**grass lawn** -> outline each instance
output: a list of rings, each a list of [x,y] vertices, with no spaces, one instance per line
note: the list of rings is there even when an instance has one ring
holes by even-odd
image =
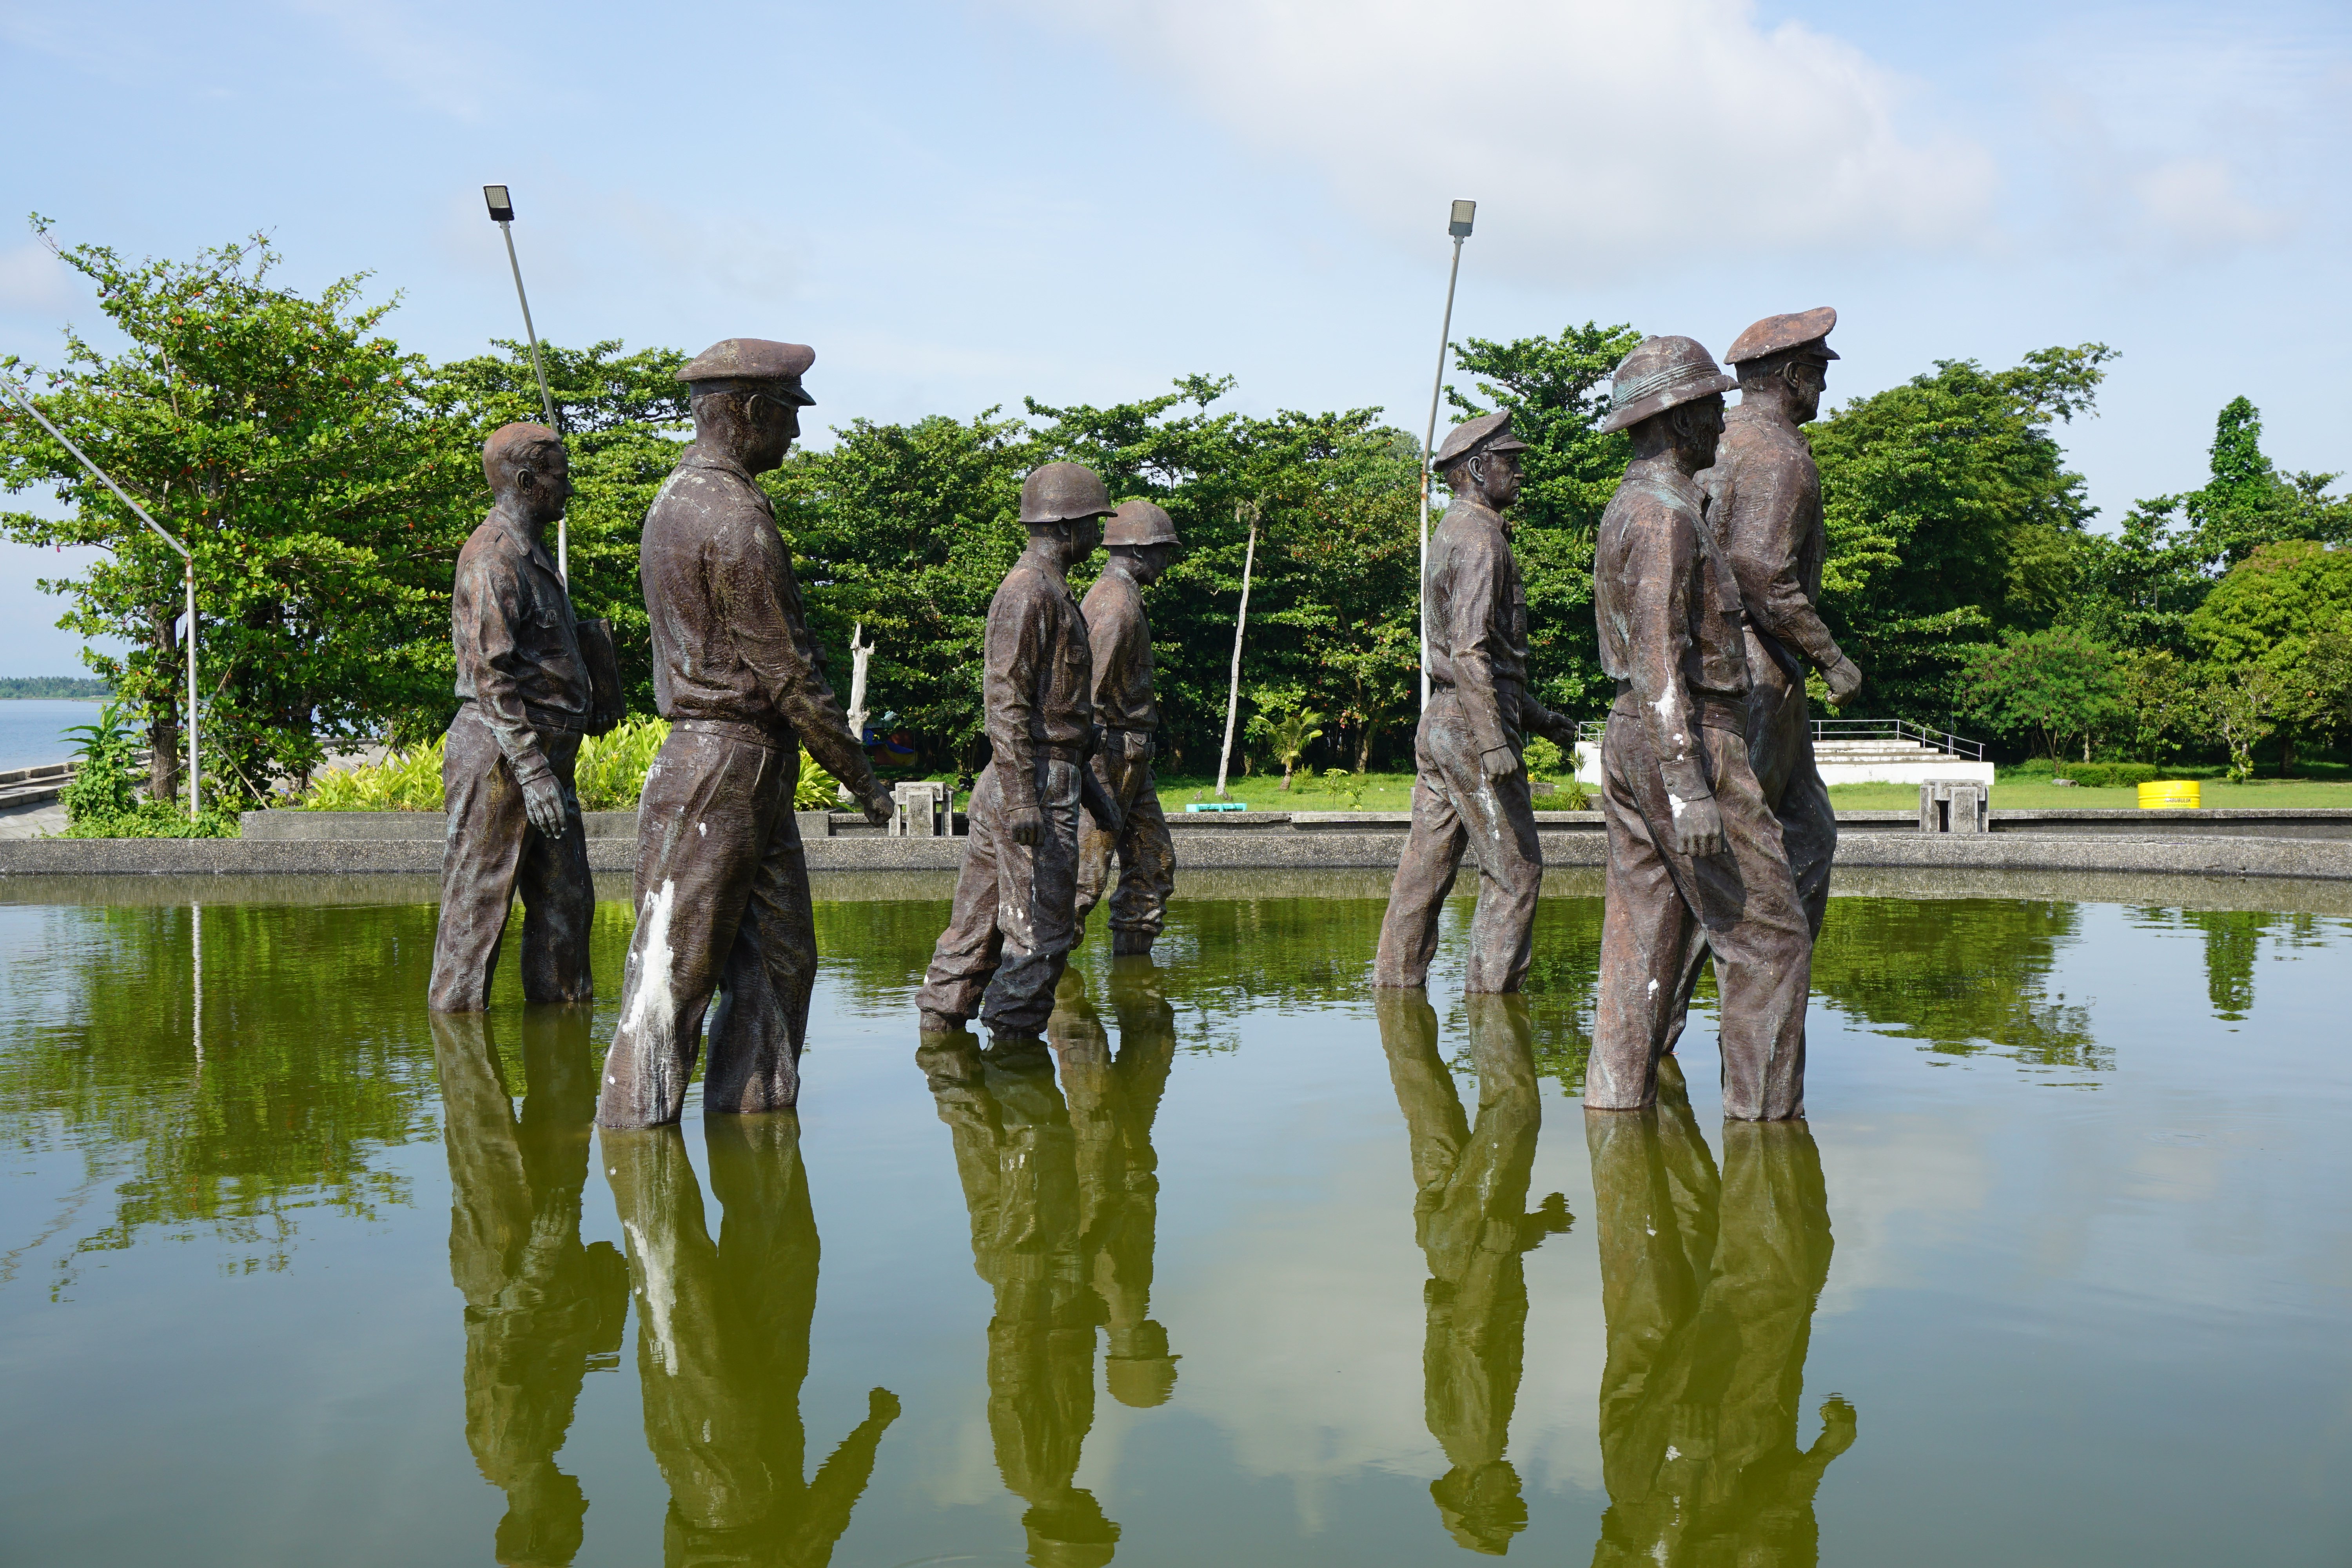
[[[1409,810],[1412,774],[1378,772],[1340,782],[1296,775],[1291,792],[1281,791],[1279,773],[1228,778],[1228,796],[1260,811]],[[2209,807],[2352,807],[2352,781],[2259,779],[2239,785],[2209,777],[2201,781],[2202,804]],[[2044,778],[2014,778],[1997,781],[1991,800],[1995,809],[2137,807],[2136,788],[2062,787]],[[1916,810],[1918,797],[1916,784],[1853,784],[1832,788],[1832,801],[1840,810]],[[1211,777],[1161,776],[1160,796],[1165,812],[1180,815],[1188,802],[1214,799],[1215,780]],[[1558,809],[1561,804],[1557,797],[1538,797],[1538,809]],[[1351,805],[1346,791],[1360,785],[1361,805]]]

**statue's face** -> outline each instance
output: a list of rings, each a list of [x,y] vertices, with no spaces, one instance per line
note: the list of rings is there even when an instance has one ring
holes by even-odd
[[[1521,489],[1523,477],[1518,449],[1485,453],[1473,461],[1481,468],[1481,488],[1489,503],[1498,510],[1507,508],[1517,500]]]
[[[1677,447],[1696,458],[1695,468],[1702,469],[1713,466],[1721,436],[1725,427],[1723,397],[1718,394],[1689,403],[1671,411]]]
[[[568,458],[562,447],[555,447],[534,458],[533,466],[517,470],[515,483],[517,499],[531,521],[551,521],[562,515],[574,490],[569,477]]]
[[[760,471],[778,466],[800,433],[798,404],[789,396],[771,390],[761,390],[748,395],[745,408],[751,447],[747,466]]]
[[[1074,521],[1067,524],[1070,542],[1070,563],[1074,565],[1086,562],[1101,547],[1103,521],[1099,516]]]
[[[1817,417],[1825,388],[1827,363],[1822,360],[1801,359],[1786,365],[1781,374],[1791,390],[1788,402],[1790,417],[1796,424],[1807,423]]]

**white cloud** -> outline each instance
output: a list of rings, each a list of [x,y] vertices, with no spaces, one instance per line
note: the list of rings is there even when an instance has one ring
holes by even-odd
[[[2251,203],[2241,192],[2230,166],[2220,157],[2195,157],[2168,160],[2141,174],[2132,184],[2146,219],[2180,245],[2192,249],[2221,248],[2266,242],[2283,237],[2292,226],[2288,214]]]
[[[1496,260],[1548,277],[1638,274],[1713,255],[1727,237],[1783,252],[1858,247],[1939,251],[1969,246],[1986,223],[1996,190],[1994,163],[1981,148],[1951,134],[1907,132],[1898,122],[1907,84],[1851,46],[1794,22],[1759,28],[1748,0],[1017,0],[1024,7],[1094,35],[1138,65],[1172,77],[1206,112],[1267,153],[1300,159],[1346,203],[1386,227],[1418,236],[1437,228],[1447,198],[1481,199],[1481,237]]]
[[[64,309],[73,299],[68,268],[44,244],[29,241],[0,254],[0,310],[50,312]]]

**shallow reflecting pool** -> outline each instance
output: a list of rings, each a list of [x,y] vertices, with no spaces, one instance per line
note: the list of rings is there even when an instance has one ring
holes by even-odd
[[[909,997],[946,909],[943,893],[820,905],[824,961],[802,1114],[598,1137],[589,1126],[629,910],[600,910],[598,1007],[525,1009],[509,987],[487,1018],[432,1020],[422,1008],[433,908],[207,884],[261,901],[0,903],[0,1561],[28,1563],[1391,1564],[1490,1555],[1606,1563],[2339,1564],[2352,1559],[2351,917],[1880,889],[1835,900],[1816,968],[1808,1124],[1724,1124],[1709,1022],[1695,1023],[1655,1114],[1585,1117],[1580,1091],[1601,905],[1576,883],[1543,901],[1528,997],[1463,1000],[1459,903],[1428,1003],[1368,992],[1378,883],[1234,887],[1180,903],[1154,962],[1083,950],[1044,1047],[917,1039]]]

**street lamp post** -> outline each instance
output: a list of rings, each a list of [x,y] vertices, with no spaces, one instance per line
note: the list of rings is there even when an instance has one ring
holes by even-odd
[[[483,191],[489,216],[502,231],[526,328],[534,372],[541,395],[547,426],[561,433],[541,356],[511,232],[514,212],[509,187],[503,184],[485,184]],[[568,520],[559,516],[557,561],[560,578],[568,585]]]
[[[1463,244],[1472,232],[1476,202],[1459,198],[1451,204],[1449,225],[1453,252],[1437,365],[1423,448],[1419,514],[1417,520],[1421,582],[1419,593],[1421,707],[1425,710],[1429,699],[1427,598],[1426,584],[1432,478],[1432,454],[1446,358],[1450,344],[1450,325]]]
[[[160,526],[130,495],[37,409],[26,387],[13,379],[0,380],[33,418],[124,503],[136,516],[184,558],[187,631],[189,815],[193,820],[200,813],[200,780],[198,756],[197,623],[192,552],[185,544]]]

